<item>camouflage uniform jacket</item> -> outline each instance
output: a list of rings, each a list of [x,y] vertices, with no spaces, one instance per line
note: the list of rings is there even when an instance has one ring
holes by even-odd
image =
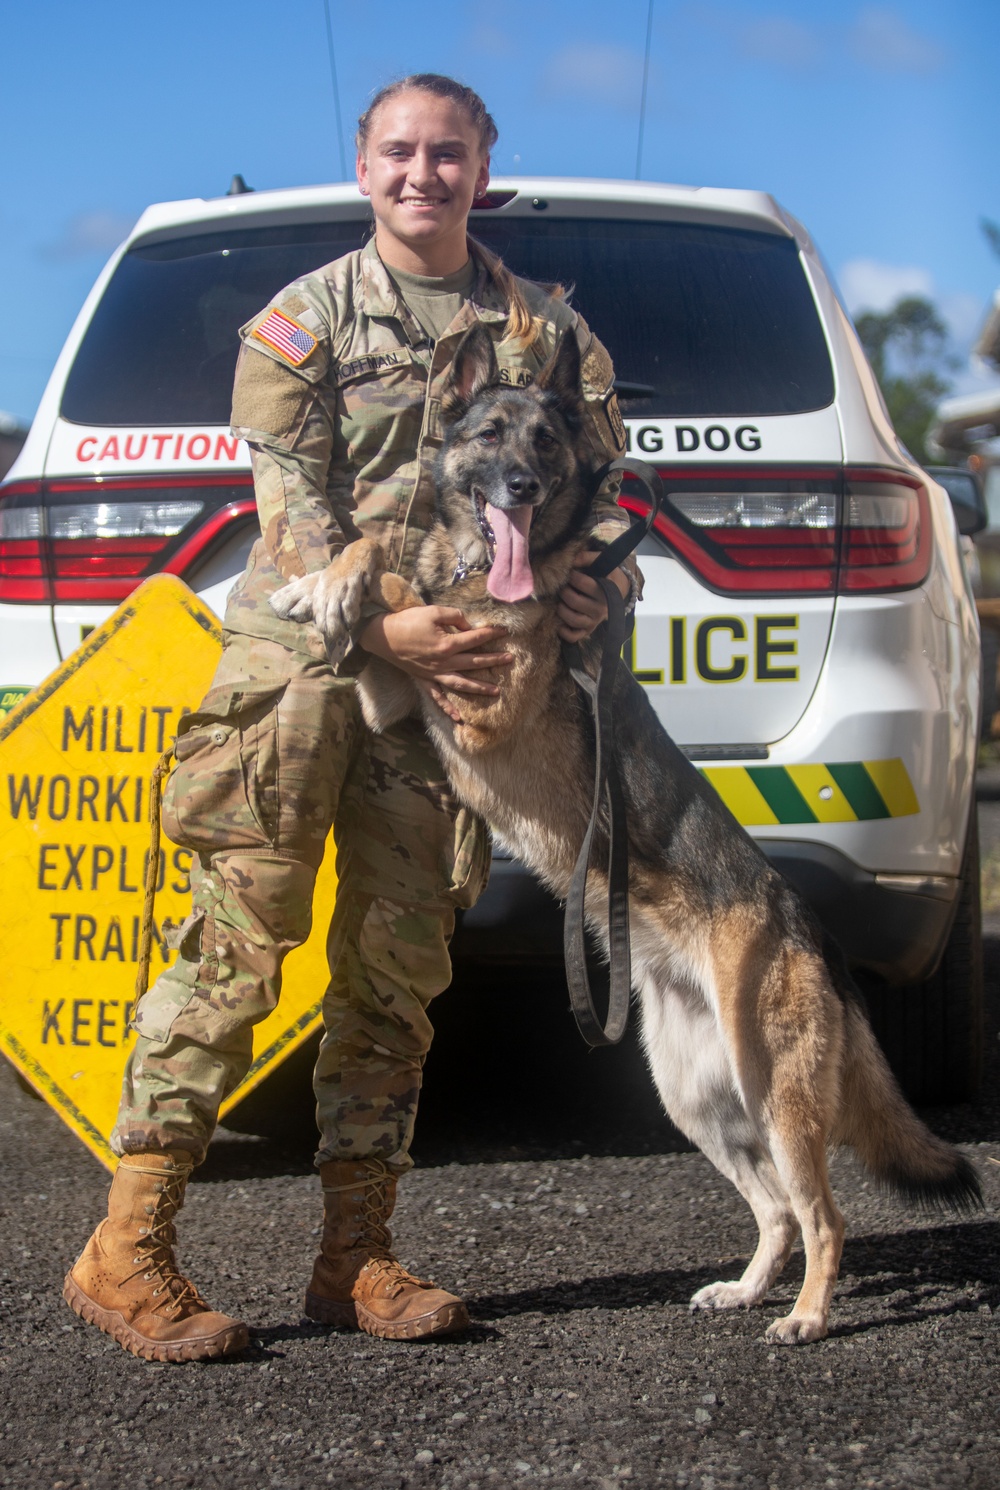
[[[612,385],[613,371],[608,353],[575,311],[528,281],[518,282],[541,330],[532,347],[503,342],[508,310],[482,261],[469,298],[440,340],[431,343],[393,284],[372,242],[291,284],[244,327],[234,393],[233,431],[250,444],[262,535],[230,597],[225,619],[226,630],[266,638],[317,658],[327,656],[323,638],[313,625],[279,620],[267,598],[290,579],[323,568],[346,543],[361,535],[379,539],[397,573],[411,575],[420,544],[434,517],[434,459],[442,444],[441,399],[453,356],[462,334],[479,320],[495,339],[502,379],[516,386],[530,383],[554,349],[562,330],[573,326],[582,350],[586,400],[586,431],[596,466],[623,452],[623,428]],[[615,500],[616,484],[607,483],[598,498],[595,536],[606,543],[629,522]]]

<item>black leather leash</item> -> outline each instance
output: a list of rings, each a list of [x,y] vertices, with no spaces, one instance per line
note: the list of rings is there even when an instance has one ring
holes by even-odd
[[[650,495],[650,510],[644,522],[635,523],[602,551],[584,572],[597,580],[607,600],[608,614],[601,657],[596,679],[587,673],[579,644],[563,644],[571,675],[586,698],[593,718],[595,735],[595,782],[590,819],[572,876],[564,916],[564,960],[572,1010],[583,1038],[591,1047],[618,1043],[627,1026],[631,988],[631,972],[628,894],[629,877],[628,840],[625,801],[614,750],[613,703],[615,679],[627,633],[623,598],[607,576],[636,548],[652,527],[663,494],[659,474],[644,462],[629,457],[612,460],[595,474],[596,491],[610,473],[626,470],[644,483]],[[585,932],[585,900],[592,848],[602,804],[607,803],[608,867],[609,998],[606,1020],[603,1024],[594,1004],[587,964]]]

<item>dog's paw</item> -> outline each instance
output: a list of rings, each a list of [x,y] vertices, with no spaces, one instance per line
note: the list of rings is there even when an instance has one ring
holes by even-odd
[[[382,555],[379,546],[370,540],[358,540],[344,548],[324,570],[295,579],[270,597],[271,608],[282,618],[297,621],[312,621],[325,637],[330,656],[344,655],[353,631],[360,619],[363,605],[382,566]]]
[[[336,564],[322,572],[313,593],[313,621],[331,646],[346,645],[354,628],[360,620],[362,607],[368,591],[369,576],[363,571],[341,569],[336,573]]]
[[[728,1309],[750,1307],[759,1302],[762,1295],[740,1281],[719,1281],[701,1289],[691,1298],[689,1307],[692,1311]]]
[[[784,1345],[798,1345],[815,1342],[827,1336],[827,1320],[823,1317],[793,1314],[772,1323],[766,1331],[765,1340],[769,1343]]]
[[[314,609],[314,592],[321,577],[321,572],[306,575],[295,579],[269,597],[269,604],[276,614],[282,619],[300,622],[307,622],[313,619]]]

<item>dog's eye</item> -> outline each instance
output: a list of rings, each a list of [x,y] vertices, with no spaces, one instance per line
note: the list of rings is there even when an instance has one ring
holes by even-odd
[[[546,429],[540,429],[536,432],[535,441],[537,445],[545,449],[551,448],[556,442],[554,435]]]
[[[479,437],[481,441],[487,444],[491,444],[496,443],[499,437],[496,429],[492,427],[486,427],[479,432]]]

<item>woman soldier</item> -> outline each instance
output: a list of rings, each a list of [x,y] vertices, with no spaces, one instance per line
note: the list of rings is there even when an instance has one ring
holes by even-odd
[[[457,609],[439,606],[362,616],[350,654],[334,665],[318,627],[278,620],[268,598],[290,579],[318,570],[359,533],[377,538],[397,570],[409,577],[433,512],[433,460],[441,442],[439,401],[462,333],[478,322],[490,331],[502,370],[515,378],[538,373],[567,327],[576,332],[584,359],[588,431],[595,467],[620,450],[615,435],[611,364],[603,347],[562,300],[518,278],[466,234],[469,211],[488,184],[495,124],[475,92],[439,75],[416,75],[383,88],[359,122],[357,179],[374,210],[375,234],[366,247],[294,282],[242,330],[232,426],[250,445],[262,534],[227,605],[224,655],[201,709],[184,721],[164,805],[164,825],[172,840],[194,851],[192,912],[181,930],[179,957],[140,1002],[113,1145],[121,1157],[111,1188],[108,1213],[66,1279],[65,1296],[76,1312],[146,1359],[221,1357],[247,1345],[246,1325],[212,1310],[174,1263],[174,1222],[191,1168],[203,1159],[222,1100],[242,1081],[252,1058],[252,1029],[278,1002],[283,957],[310,934],[313,883],[332,826],[339,885],[329,942],[331,974],[315,1080],[325,1225],[304,1308],[311,1319],[411,1340],[462,1329],[468,1316],[461,1300],[412,1276],[393,1256],[388,1226],[398,1176],[406,1171],[423,1064],[432,1036],[427,1007],[450,980],[448,945],[457,908],[473,905],[487,878],[489,840],[481,822],[457,804],[421,726],[412,719],[376,737],[363,726],[351,676],[367,652],[387,659],[432,689],[495,695],[499,688],[478,674],[509,664],[501,627],[472,627]],[[561,634],[570,641],[589,635],[607,613],[596,582],[578,572],[560,596]],[[599,499],[594,538],[606,543],[627,521],[609,491]],[[615,571],[623,595],[635,594],[629,575]]]

